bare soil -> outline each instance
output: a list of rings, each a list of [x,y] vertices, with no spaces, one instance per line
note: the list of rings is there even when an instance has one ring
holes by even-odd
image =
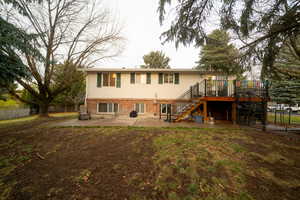
[[[0,199],[17,200],[66,199],[83,200],[106,199],[110,200],[131,199],[166,199],[164,192],[159,185],[164,183],[157,182],[162,167],[155,162],[155,156],[159,150],[153,146],[153,139],[167,135],[182,132],[189,134],[192,130],[187,129],[137,128],[125,127],[73,128],[53,128],[54,121],[45,119],[24,124],[12,125],[0,128]],[[300,199],[300,143],[299,138],[291,138],[251,130],[247,131],[243,130],[244,137],[251,138],[252,144],[247,139],[239,138],[228,138],[223,134],[213,134],[211,140],[219,143],[226,142],[239,145],[247,151],[239,156],[246,165],[244,171],[245,190],[250,197],[244,199],[281,199]],[[229,179],[222,166],[208,174],[205,170],[198,168],[198,177],[208,178],[214,176],[220,179]],[[175,175],[173,179],[168,178],[166,182],[183,178],[182,182],[188,184],[192,182],[186,176],[179,173],[180,168],[173,169]],[[235,197],[235,192],[227,188],[223,190],[233,199],[243,199]],[[265,157],[273,152],[279,152],[284,158]],[[178,189],[179,194],[188,195],[181,185]],[[266,169],[266,175],[257,171],[256,169]],[[201,134],[202,129],[191,129],[195,132]],[[205,160],[207,166],[212,165],[213,161]],[[171,194],[168,199],[176,199]],[[178,148],[183,145],[181,143],[177,143]],[[237,157],[238,153],[234,153],[232,157]],[[203,199],[210,196],[204,194]],[[251,170],[253,174],[245,172]],[[176,192],[176,188],[169,191]],[[210,131],[206,129],[203,134]],[[272,173],[269,178],[268,173]]]

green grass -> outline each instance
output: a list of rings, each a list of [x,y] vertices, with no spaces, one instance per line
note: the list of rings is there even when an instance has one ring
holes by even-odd
[[[171,200],[240,200],[269,199],[273,198],[263,198],[266,192],[270,197],[278,194],[274,191],[278,189],[284,195],[283,199],[289,199],[288,191],[300,187],[299,170],[298,166],[300,145],[292,142],[285,143],[284,138],[244,128],[182,128],[172,127],[168,128],[140,127],[83,127],[73,128],[67,127],[61,128],[45,127],[47,131],[41,140],[34,141],[34,139],[25,142],[26,130],[18,140],[13,134],[0,144],[0,152],[10,152],[0,156],[0,193],[0,199],[8,198],[16,183],[12,181],[8,183],[4,181],[13,174],[17,166],[32,162],[49,162],[48,158],[65,147],[70,148],[70,155],[74,155],[74,149],[84,149],[88,156],[91,149],[98,149],[99,145],[107,141],[111,143],[117,141],[123,137],[131,137],[120,145],[122,150],[108,149],[108,170],[112,170],[125,181],[109,183],[117,187],[120,183],[129,188],[135,188],[128,200],[166,199]],[[101,188],[100,184],[94,185],[101,176],[99,172],[105,168],[99,161],[94,161],[89,159],[88,163],[83,164],[81,159],[74,159],[74,165],[66,165],[74,174],[63,178],[71,184],[75,184],[79,187],[88,189]],[[128,159],[109,160],[116,155],[116,151],[122,151],[123,146],[131,150],[126,155]],[[44,188],[49,192],[50,196],[62,193],[64,188],[52,186],[52,188]],[[50,115],[54,117],[74,117],[78,113],[58,113]],[[149,160],[149,169],[139,169],[139,164],[144,162]],[[65,140],[55,140],[56,136],[68,133]],[[31,191],[38,193],[33,186],[18,189]],[[135,167],[128,168],[129,164],[136,159],[139,161]],[[39,151],[45,159],[41,161],[35,154]],[[68,157],[68,151],[64,151],[63,158]],[[49,165],[53,164],[53,170],[55,170],[55,164],[52,160]],[[40,149],[43,145],[46,149],[43,153]],[[52,138],[54,143],[49,143],[48,138]],[[59,134],[53,134],[56,130]],[[260,188],[266,188],[263,192]],[[130,155],[134,160],[129,159]],[[29,128],[28,132],[33,131]]]
[[[220,134],[229,134],[225,137],[234,138],[237,136],[237,132],[242,133],[242,130],[233,130],[229,133],[220,129],[190,130],[186,131],[183,130],[163,135],[154,139],[154,145],[156,152],[154,161],[160,170],[159,174],[156,180],[156,186],[166,199],[236,199],[252,199],[250,195],[243,189],[245,185],[244,171],[245,162],[241,159],[246,149],[239,145],[225,140],[212,140],[213,136]],[[232,190],[237,194],[234,198],[227,193],[228,190]],[[182,180],[180,177],[186,177]]]
[[[1,100],[0,101],[0,109],[4,109],[15,108],[21,106],[22,106],[22,104],[18,102],[17,101],[12,99],[9,99],[5,101]]]
[[[38,115],[34,115],[32,116],[19,118],[15,119],[5,120],[0,120],[0,125],[7,125],[17,123],[31,122],[32,121],[37,120],[39,119]],[[77,116],[79,114],[76,112],[68,112],[66,113],[53,113],[49,114],[50,117],[59,118],[73,118]]]
[[[300,115],[291,115],[291,124],[299,124],[300,126]],[[273,113],[268,113],[268,122],[273,123],[274,123],[275,118],[275,114]],[[288,123],[289,118],[288,114],[285,114],[283,119],[284,123]],[[279,119],[279,114],[276,115],[277,121],[277,122],[281,121]]]
[[[25,117],[15,119],[5,120],[0,120],[0,125],[5,124],[9,124],[23,122],[29,122],[37,119],[39,117],[36,115],[33,116]]]

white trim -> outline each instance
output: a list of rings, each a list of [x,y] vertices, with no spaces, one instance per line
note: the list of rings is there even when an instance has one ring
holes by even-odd
[[[154,69],[153,67],[152,69],[148,68],[126,68],[128,69],[120,68],[90,68],[86,69],[82,69],[82,71],[95,72],[188,72],[203,73],[203,71],[197,69],[179,68],[168,69],[156,68]]]

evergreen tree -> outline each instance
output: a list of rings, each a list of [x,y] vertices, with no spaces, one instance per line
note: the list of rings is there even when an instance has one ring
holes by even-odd
[[[15,89],[14,81],[24,78],[27,79],[31,77],[22,59],[18,53],[26,54],[39,60],[43,60],[39,52],[35,47],[37,44],[36,35],[27,33],[23,30],[10,23],[1,16],[0,17],[0,72],[0,98],[4,99],[3,94],[8,93],[7,87],[11,90]],[[17,9],[20,15],[25,15],[24,10],[20,6],[18,2],[14,0],[6,0],[5,2],[0,1],[0,11],[2,12],[1,6],[3,6],[4,2]],[[26,0],[23,1],[26,2]]]
[[[223,29],[228,29],[241,41],[243,45],[240,49],[242,63],[249,67],[261,63],[263,68],[262,76],[267,75],[274,70],[274,62],[284,41],[290,40],[294,43],[293,39],[300,34],[300,14],[299,16],[300,5],[299,0],[274,0],[270,1],[250,0],[226,0],[222,1],[212,0],[183,0],[179,1],[164,0],[160,0],[158,9],[160,14],[161,25],[165,20],[167,4],[176,4],[175,9],[171,9],[172,13],[174,17],[168,30],[162,33],[161,37],[166,42],[170,41],[175,42],[176,47],[180,44],[187,45],[194,44],[198,46],[202,45],[204,41],[208,39],[206,33],[206,29],[210,22],[212,14],[217,10],[220,17],[220,24]],[[300,53],[300,50],[295,48],[295,45],[290,45],[296,52]]]
[[[202,48],[200,54],[200,59],[196,68],[201,69],[219,71],[221,71],[227,74],[232,74],[241,75],[243,71],[242,66],[238,63],[238,59],[239,55],[238,51],[233,44],[229,44],[230,39],[229,35],[226,31],[217,29],[212,32],[212,33],[208,35],[208,39],[206,44]]]
[[[286,41],[283,46],[280,50],[278,55],[275,60],[274,66],[274,70],[271,74],[270,78],[277,80],[285,80],[285,79],[289,80],[294,78],[295,79],[300,79],[300,36],[296,37],[296,42],[289,40]],[[293,49],[292,45],[296,46]],[[296,52],[298,48],[299,52]]]
[[[273,81],[270,90],[270,96],[272,100],[278,103],[292,105],[299,103],[300,103],[300,80],[286,80],[282,81]]]
[[[170,58],[165,55],[162,51],[153,51],[148,54],[143,56],[143,59],[145,64],[140,66],[142,67],[140,68],[170,68],[169,64]]]

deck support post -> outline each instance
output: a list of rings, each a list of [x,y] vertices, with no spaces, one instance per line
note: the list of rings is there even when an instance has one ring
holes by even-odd
[[[206,96],[207,90],[207,80],[205,78],[204,83],[204,95],[206,98],[207,94]]]
[[[208,120],[207,111],[207,101],[204,101],[203,104],[203,111],[204,117],[204,121],[207,121]]]

